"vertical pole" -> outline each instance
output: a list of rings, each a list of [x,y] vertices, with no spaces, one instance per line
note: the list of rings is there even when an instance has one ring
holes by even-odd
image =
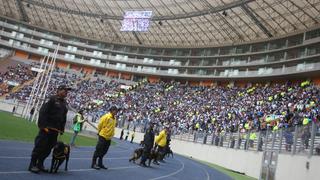
[[[206,144],[207,140],[207,134],[208,133],[204,132],[203,139],[203,144]]]
[[[211,141],[211,145],[213,145],[214,144],[215,134],[213,131],[212,134],[211,139],[212,137]]]
[[[265,145],[264,150],[267,151],[268,138],[269,134],[269,130],[267,127],[265,138]]]
[[[251,132],[250,130],[246,132],[246,137],[245,150],[248,150],[249,148],[249,139],[250,141],[249,137]]]
[[[298,131],[298,127],[296,124],[294,134],[294,141],[293,145],[292,154],[293,156],[296,152],[297,141]]]
[[[310,149],[309,156],[310,158],[313,154],[314,147],[315,135],[316,131],[315,133],[316,129],[316,126],[314,122],[315,121],[312,121],[311,132],[311,136]]]
[[[48,68],[47,71],[43,72],[44,79],[42,85],[41,83],[41,87],[39,84],[39,88],[41,88],[39,95],[37,96],[38,98],[36,105],[34,106],[35,112],[32,117],[32,122],[38,113],[38,108],[39,104],[41,106],[43,102],[49,85],[51,78],[51,76],[55,66],[55,61],[58,51],[60,45],[59,43],[57,47],[54,52],[54,54],[50,57],[52,58],[48,58],[48,61],[46,61],[45,71],[47,67]],[[48,65],[49,63],[49,67]]]
[[[278,152],[279,150],[279,154],[281,152],[283,140],[283,128],[281,128],[280,131],[280,137],[279,148]]]
[[[229,139],[227,144],[227,148],[230,148],[230,143],[232,140],[232,132],[230,132],[229,135]]]
[[[274,151],[274,148],[276,136],[276,131],[273,131],[272,134],[272,143],[271,150]]]
[[[260,143],[262,142],[261,131],[261,129],[258,135],[257,144],[256,151],[259,151]]]
[[[50,53],[47,59],[46,59],[44,67],[44,71],[42,72],[41,73],[40,80],[37,86],[36,92],[35,94],[35,98],[33,102],[31,108],[32,106],[35,110],[35,112],[32,117],[31,121],[33,122],[33,118],[34,118],[37,111],[40,98],[41,89],[43,86],[45,80],[44,77],[46,76],[46,72],[48,67],[48,62],[50,58]]]
[[[239,149],[240,149],[240,129],[238,126],[237,140],[237,144],[236,148]]]
[[[31,103],[32,104],[34,100],[35,89],[36,89],[39,82],[40,76],[41,76],[41,72],[38,72],[38,73],[34,82],[33,85],[31,92],[29,96],[29,98],[25,107],[23,111],[22,116],[23,118],[27,118],[27,117]],[[41,60],[40,69],[42,69],[44,62],[48,56],[46,56]]]

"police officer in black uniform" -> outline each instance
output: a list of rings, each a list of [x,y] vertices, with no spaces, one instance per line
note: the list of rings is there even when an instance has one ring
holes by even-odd
[[[44,161],[49,155],[52,149],[57,142],[57,138],[59,133],[62,135],[64,131],[68,109],[67,108],[67,104],[65,99],[69,90],[72,90],[64,85],[60,85],[57,90],[57,93],[44,103],[40,109],[38,121],[39,132],[35,139],[35,144],[32,152],[30,165],[28,170],[32,172],[37,173],[40,171],[47,172],[43,165]]]
[[[148,158],[148,156],[149,156],[154,144],[154,140],[155,134],[153,128],[154,124],[152,123],[150,123],[149,126],[148,130],[147,128],[145,135],[144,136],[143,144],[144,142],[143,153],[141,159],[140,165],[144,167],[147,167],[145,163]]]

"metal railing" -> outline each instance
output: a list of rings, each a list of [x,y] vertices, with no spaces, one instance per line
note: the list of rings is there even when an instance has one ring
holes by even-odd
[[[280,153],[285,153],[295,155],[306,155],[311,156],[316,155],[320,155],[320,123],[311,122],[307,125],[302,126],[295,126],[286,128],[282,128],[278,130],[274,131],[270,129],[260,131],[234,132],[208,133],[204,132],[196,131],[192,133],[184,133],[176,134],[172,135],[172,139],[174,139],[198,143],[206,144],[219,147],[231,148],[236,149],[240,149],[248,151],[276,151]]]

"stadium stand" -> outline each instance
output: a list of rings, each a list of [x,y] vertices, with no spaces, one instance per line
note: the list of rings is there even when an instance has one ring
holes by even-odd
[[[170,125],[172,138],[177,148],[184,155],[210,161],[239,172],[246,173],[261,179],[314,179],[320,175],[308,169],[319,165],[320,149],[320,21],[320,4],[318,0],[258,0],[213,0],[193,1],[189,0],[171,1],[167,0],[147,1],[143,0],[127,1],[110,1],[88,0],[79,2],[66,0],[54,1],[20,0],[0,1],[0,74],[0,101],[8,102],[21,107],[29,100],[36,74],[29,68],[38,66],[41,59],[59,49],[54,57],[56,63],[46,96],[51,96],[59,85],[66,84],[73,88],[67,98],[70,108],[75,111],[85,109],[85,116],[95,124],[101,115],[114,105],[121,107],[118,127],[136,131],[141,138],[149,123],[156,123],[155,132],[159,132],[163,126]],[[214,157],[214,153],[221,155],[221,162]],[[287,173],[299,169],[298,175]],[[241,159],[240,155],[251,157],[247,159]],[[129,9],[142,9],[138,13]],[[195,146],[201,153],[192,151]],[[297,169],[291,171],[291,165]],[[285,172],[283,168],[290,169]]]

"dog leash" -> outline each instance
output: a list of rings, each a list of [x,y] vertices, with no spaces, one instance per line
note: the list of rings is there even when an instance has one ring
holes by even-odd
[[[98,128],[90,122],[88,121],[84,121],[87,123],[95,129],[98,130]]]

